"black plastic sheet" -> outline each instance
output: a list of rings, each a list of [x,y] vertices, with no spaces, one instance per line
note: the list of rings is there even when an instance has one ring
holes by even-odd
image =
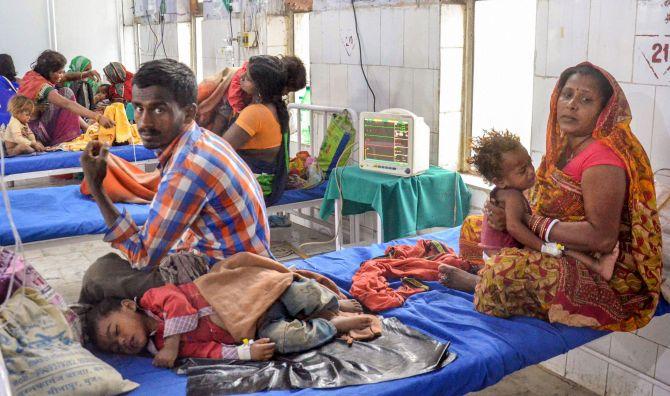
[[[456,359],[456,354],[448,351],[449,344],[440,343],[405,325],[395,318],[385,318],[382,322],[382,336],[372,341],[355,343],[349,347],[344,341],[337,340],[310,351],[297,354],[278,356],[275,361],[263,362],[197,359],[187,359],[179,369],[179,374],[188,374],[187,395],[214,395],[303,388],[331,388],[374,383],[405,378],[425,373],[442,368]]]

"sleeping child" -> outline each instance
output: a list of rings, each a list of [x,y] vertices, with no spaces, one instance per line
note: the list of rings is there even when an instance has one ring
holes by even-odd
[[[108,298],[93,307],[87,315],[87,331],[92,342],[100,349],[114,353],[137,354],[146,349],[154,355],[153,365],[171,368],[178,357],[251,360],[269,360],[275,352],[284,353],[300,352],[322,345],[337,335],[370,327],[372,323],[371,315],[343,314],[339,312],[361,312],[361,305],[354,300],[339,300],[336,294],[315,280],[300,276],[273,260],[250,253],[240,253],[215,265],[211,272],[190,283],[178,285],[170,284],[148,290],[138,301]]]
[[[535,185],[535,171],[529,154],[520,142],[519,137],[507,131],[503,132],[492,130],[475,139],[473,150],[474,154],[470,162],[474,165],[485,180],[496,186],[491,192],[490,197],[505,208],[506,224],[506,232],[496,230],[490,227],[485,215],[482,227],[480,246],[489,257],[498,253],[499,249],[511,247],[520,248],[527,247],[554,256],[566,255],[583,263],[592,271],[609,281],[612,276],[619,249],[617,244],[612,252],[596,258],[583,252],[566,249],[555,243],[545,242],[535,235],[524,222],[524,214],[532,214],[530,205],[522,192]],[[441,273],[446,274],[448,269],[441,269]],[[550,229],[544,234],[549,235]]]
[[[34,134],[29,127],[28,123],[35,108],[35,103],[30,99],[21,95],[16,95],[8,102],[8,109],[12,116],[0,139],[4,145],[6,150],[7,156],[13,156],[23,154],[30,154],[45,151],[45,147],[36,139]]]

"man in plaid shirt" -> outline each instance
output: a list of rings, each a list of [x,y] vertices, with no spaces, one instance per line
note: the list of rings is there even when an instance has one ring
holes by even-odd
[[[139,227],[127,212],[120,213],[101,185],[106,173],[108,148],[97,141],[89,142],[81,158],[85,179],[109,229],[104,239],[127,256],[127,261],[114,254],[101,257],[86,271],[80,301],[89,303],[104,297],[138,297],[149,288],[162,285],[164,281],[155,268],[171,251],[184,252],[197,252],[205,256],[210,264],[239,252],[246,251],[268,256],[270,235],[262,192],[252,173],[245,163],[225,141],[211,132],[201,129],[195,122],[197,90],[195,76],[187,66],[171,59],[163,59],[144,63],[135,75],[133,85],[133,102],[138,130],[145,147],[156,150],[162,178],[150,207],[149,215],[145,224]]]

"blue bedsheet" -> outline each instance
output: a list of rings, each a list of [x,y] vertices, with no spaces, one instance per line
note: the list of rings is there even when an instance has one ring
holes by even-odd
[[[80,160],[81,152],[59,151],[54,152],[49,152],[18,156],[5,159],[5,175],[10,175],[66,168],[80,167]],[[114,146],[110,148],[110,152],[128,161],[141,161],[156,158],[155,153],[141,145],[130,146],[126,145],[123,146]]]
[[[292,392],[301,394],[334,393],[341,395],[457,395],[484,388],[497,382],[505,376],[524,367],[538,363],[600,337],[607,333],[586,328],[575,328],[562,325],[553,325],[536,319],[517,317],[507,320],[484,315],[473,310],[472,295],[447,289],[435,282],[430,282],[431,291],[413,296],[401,307],[384,312],[383,316],[396,316],[403,322],[439,340],[451,342],[451,350],[458,354],[457,360],[441,370],[420,376],[382,383],[327,390],[306,389]],[[103,358],[117,368],[124,377],[141,383],[141,387],[130,394],[135,395],[160,394],[164,396],[185,394],[186,378],[178,376],[170,371],[152,367],[150,358],[104,355]],[[353,275],[362,261],[383,254],[384,245],[410,243],[417,238],[411,238],[363,248],[353,248],[303,260],[298,260],[286,264],[316,271],[327,275],[345,290],[349,289]],[[456,249],[460,229],[456,228],[422,237],[442,240]],[[670,313],[668,304],[663,301],[656,314]],[[274,391],[268,393],[276,395],[292,393],[287,391]]]
[[[312,188],[306,189],[301,189],[285,190],[281,197],[274,205],[283,205],[292,203],[308,201],[323,198],[327,185],[327,180],[317,185]]]
[[[107,228],[97,206],[91,199],[80,194],[78,185],[59,187],[50,187],[9,191],[10,201],[15,221],[23,242],[30,242],[92,234],[97,234],[105,232]],[[327,184],[323,183],[311,189],[301,190],[287,190],[277,204],[286,204],[322,198]],[[0,247],[15,243],[12,235],[3,202],[0,199]],[[130,204],[116,204],[119,209],[126,207],[137,223],[142,224],[146,221],[149,210],[149,205]]]
[[[23,242],[29,242],[76,236],[103,233],[108,229],[96,204],[92,199],[81,194],[79,190],[79,185],[68,185],[70,186],[40,188],[8,191],[13,217],[20,235]],[[0,246],[12,245],[14,241],[5,208],[4,201],[0,200]],[[148,205],[128,204],[116,204],[121,211],[125,207],[139,225],[145,222],[148,214]]]

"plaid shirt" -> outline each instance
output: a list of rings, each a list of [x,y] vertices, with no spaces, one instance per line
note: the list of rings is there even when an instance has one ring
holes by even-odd
[[[208,257],[211,264],[235,253],[246,251],[268,256],[270,235],[262,192],[252,173],[245,163],[223,139],[194,124],[193,128],[176,138],[158,157],[162,178],[156,194],[150,206],[150,211],[146,222],[141,228],[136,225],[129,213],[125,209],[103,239],[125,253],[133,268],[137,269],[154,267],[171,251],[196,251]]]

